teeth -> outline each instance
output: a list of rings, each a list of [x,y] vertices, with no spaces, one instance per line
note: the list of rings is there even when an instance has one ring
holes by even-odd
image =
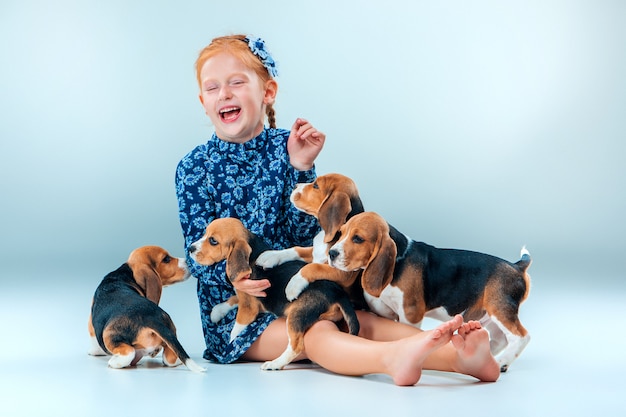
[[[238,107],[231,107],[229,108],[221,109],[220,112],[220,114],[223,114],[228,112],[235,111],[239,109]]]

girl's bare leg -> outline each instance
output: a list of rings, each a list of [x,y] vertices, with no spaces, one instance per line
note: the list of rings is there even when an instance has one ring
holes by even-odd
[[[462,324],[462,317],[459,315],[449,321],[443,323],[433,330],[421,332],[405,338],[393,341],[374,341],[361,337],[357,337],[344,333],[337,333],[335,324],[327,321],[319,322],[305,334],[306,351],[309,358],[326,369],[344,375],[362,375],[376,373],[381,373],[389,375],[397,385],[405,386],[417,383],[420,379],[424,361],[430,354],[450,341],[454,333]]]
[[[463,325],[461,315],[442,324],[435,329],[423,332],[419,331],[398,340],[384,341],[369,340],[363,337],[356,337],[339,331],[334,323],[327,321],[319,321],[305,335],[306,356],[326,369],[344,375],[362,375],[374,373],[383,373],[391,376],[397,385],[413,385],[420,379],[424,361],[435,351],[443,346],[448,345],[455,331]],[[277,327],[270,326],[248,351],[244,358],[250,360],[261,360],[272,359],[280,354],[287,342],[286,337],[279,334],[284,334],[284,323],[275,322]]]
[[[339,331],[333,322],[325,321],[318,322],[305,336],[306,353],[297,359],[310,359],[331,371],[347,375],[364,375],[370,373],[387,373],[400,385],[413,385],[419,380],[422,368],[444,371],[457,372],[473,376],[483,381],[496,381],[500,374],[499,367],[490,352],[488,334],[477,321],[459,325],[454,320],[443,324],[443,330],[437,327],[437,333],[422,330],[368,313],[358,312],[362,331],[359,338]],[[263,361],[275,359],[282,353],[288,342],[285,318],[279,318],[270,325],[244,355],[243,359],[254,361]],[[355,359],[346,363],[346,358]],[[452,335],[458,326],[457,334]]]
[[[286,319],[281,317],[274,320],[262,334],[244,354],[242,358],[249,361],[262,362],[274,359],[282,354],[288,343],[286,324]],[[361,326],[361,331],[359,335],[364,338],[377,341],[392,341],[409,337],[422,332],[421,330],[411,326],[392,321],[374,314],[361,311],[356,312]],[[427,369],[448,370],[453,371],[451,364],[446,363],[439,365],[441,361],[437,360],[432,362],[432,366]],[[295,360],[308,359],[306,352]]]

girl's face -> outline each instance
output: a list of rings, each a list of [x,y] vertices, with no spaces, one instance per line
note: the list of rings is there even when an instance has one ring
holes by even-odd
[[[215,129],[216,135],[221,139],[228,142],[243,143],[259,135],[263,129],[266,109],[266,105],[274,102],[278,84],[273,80],[269,80],[264,86],[256,73],[231,54],[221,53],[205,61],[200,73],[201,85],[200,100]]]

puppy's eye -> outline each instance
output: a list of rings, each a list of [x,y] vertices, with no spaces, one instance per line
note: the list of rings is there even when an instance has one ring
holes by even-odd
[[[364,242],[364,239],[358,235],[354,235],[352,238],[352,242],[356,244],[360,244]]]
[[[216,241],[213,237],[209,237],[208,240],[209,244],[213,246],[219,245],[218,244],[217,239]]]
[[[317,182],[314,182],[312,186],[314,190],[315,189],[319,189],[319,186]]]
[[[170,263],[172,259],[170,255],[166,255],[163,259],[162,263]]]

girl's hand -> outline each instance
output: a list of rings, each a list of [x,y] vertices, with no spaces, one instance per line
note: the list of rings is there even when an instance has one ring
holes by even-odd
[[[266,295],[265,290],[271,286],[270,282],[266,279],[258,280],[252,280],[248,278],[243,278],[236,281],[233,285],[237,291],[242,291],[250,295],[257,297],[265,297]]]
[[[313,127],[306,119],[298,118],[292,127],[287,144],[287,148],[291,165],[296,169],[300,171],[308,170],[312,168],[315,160],[321,151],[325,141],[325,134]]]

